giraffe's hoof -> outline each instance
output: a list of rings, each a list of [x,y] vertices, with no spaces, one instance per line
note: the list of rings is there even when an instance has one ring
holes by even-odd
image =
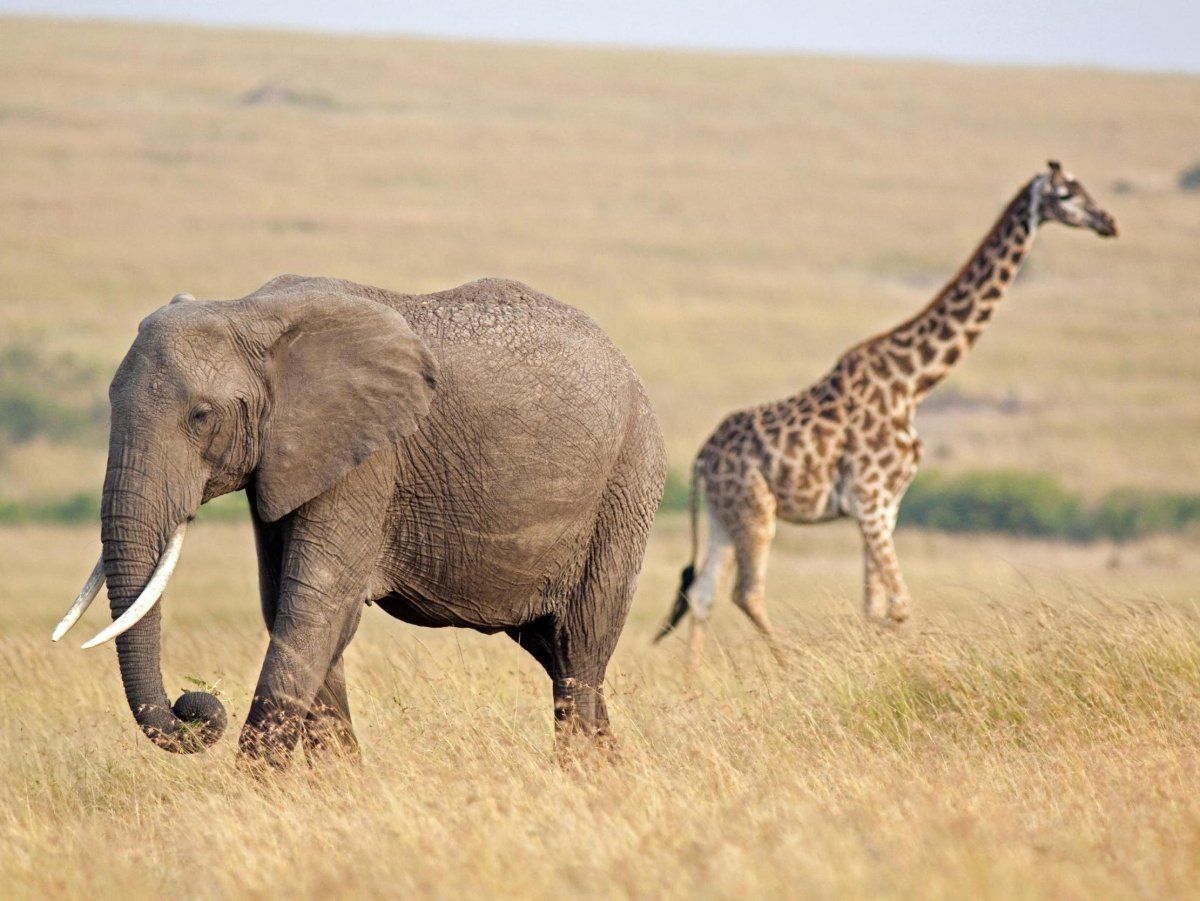
[[[897,625],[902,624],[908,620],[910,615],[909,609],[906,604],[904,607],[896,606],[889,609],[887,616],[888,621],[892,624]]]

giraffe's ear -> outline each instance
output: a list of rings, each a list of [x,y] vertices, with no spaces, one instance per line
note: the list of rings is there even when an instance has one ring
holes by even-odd
[[[1054,173],[1060,173],[1062,168],[1060,162],[1057,160],[1048,160],[1048,165],[1050,170]]]

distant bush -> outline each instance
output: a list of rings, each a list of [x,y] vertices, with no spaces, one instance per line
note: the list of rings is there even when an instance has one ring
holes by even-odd
[[[921,475],[910,488],[901,506],[900,520],[905,525],[914,525],[950,532],[993,532],[1044,537],[1086,538],[1085,515],[1080,501],[1050,476],[1002,471],[949,476],[933,471]]]
[[[26,344],[11,344],[0,349],[0,443],[22,443],[42,436],[58,441],[92,440],[102,437],[107,422],[108,406],[103,394],[102,380],[95,368],[81,363],[68,353],[51,357],[35,346]]]
[[[21,502],[0,500],[0,524],[65,524],[98,523],[100,516],[100,491],[91,492],[80,492],[64,498]],[[225,521],[241,519],[248,516],[245,492],[237,492],[213,500],[201,507],[196,516],[197,521]]]
[[[1187,495],[1150,493],[1127,489],[1108,493],[1092,511],[1092,527],[1096,534],[1119,540],[1124,540],[1147,534],[1185,530],[1200,521],[1200,497]]]
[[[660,510],[667,512],[686,512],[688,508],[690,487],[689,482],[690,476],[685,476],[674,470],[669,470],[667,476]]]
[[[901,505],[900,524],[956,532],[990,532],[1081,541],[1099,539],[1128,540],[1155,533],[1178,532],[1200,523],[1200,496],[1127,489],[1112,491],[1090,505],[1049,476],[1011,471],[973,473],[951,476],[933,471],[918,476]]]
[[[1200,525],[1200,496],[1127,489],[1112,491],[1090,505],[1051,476],[1017,471],[976,472],[952,475],[933,470],[921,473],[907,493],[900,510],[899,522],[902,527],[916,527],[955,533],[995,533],[1073,541],[1104,539],[1125,541],[1157,533],[1180,532]],[[682,474],[672,471],[668,476],[661,510],[665,512],[682,512],[687,509],[688,485]]]
[[[1200,191],[1200,162],[1186,169],[1179,175],[1178,184],[1180,189],[1187,192],[1193,192]]]
[[[80,492],[65,498],[22,502],[16,501],[0,500],[0,523],[11,524],[36,523],[58,523],[62,524],[95,521],[99,521],[99,492],[89,493]]]

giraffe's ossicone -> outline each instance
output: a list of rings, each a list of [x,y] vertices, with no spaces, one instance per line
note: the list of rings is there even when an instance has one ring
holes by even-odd
[[[900,623],[909,616],[909,599],[892,540],[899,504],[920,463],[922,446],[913,425],[915,408],[974,344],[1027,257],[1040,224],[1054,221],[1109,237],[1118,234],[1113,216],[1099,207],[1075,178],[1052,160],[1047,169],[1023,185],[967,262],[925,308],[895,328],[850,348],[823,379],[797,395],[728,414],[701,448],[692,469],[691,510],[692,560],[684,571],[676,601],[657,639],[665,637],[690,610],[692,616],[691,653],[698,659],[715,596],[732,565],[735,570],[733,600],[769,639],[774,636],[764,601],[766,561],[777,518],[792,523],[816,523],[846,516],[858,521],[864,544],[864,611],[868,617]],[[699,496],[703,496],[709,545],[697,568]]]

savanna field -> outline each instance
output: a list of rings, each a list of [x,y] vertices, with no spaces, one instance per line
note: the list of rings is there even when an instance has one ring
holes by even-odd
[[[0,19],[0,701],[0,893],[5,897],[462,896],[539,897],[1184,897],[1200,886],[1200,534],[1195,527],[1072,540],[900,529],[897,542],[915,602],[912,622],[886,631],[860,621],[860,543],[851,524],[780,529],[768,578],[768,603],[784,640],[781,666],[727,601],[717,607],[705,664],[687,672],[681,639],[650,646],[687,555],[686,519],[674,503],[660,514],[607,690],[621,758],[600,768],[559,768],[553,756],[549,681],[507,638],[414,628],[369,609],[346,660],[363,759],[361,771],[303,765],[262,786],[234,769],[235,742],[265,650],[250,529],[232,506],[196,524],[164,602],[163,665],[169,692],[215,684],[232,714],[228,735],[205,756],[167,756],[141,737],[124,703],[113,649],[78,650],[106,618],[100,603],[60,647],[48,636],[99,553],[99,528],[79,499],[98,498],[106,453],[105,386],[143,316],[181,290],[209,298],[242,296],[280,272],[334,275],[415,293],[490,275],[514,276],[590,313],[643,374],[663,426],[676,487],[699,443],[728,409],[794,392],[821,374],[845,347],[908,316],[955,271],[1016,189],[1052,156],[1062,159],[1122,225],[1117,242],[1048,227],[987,335],[918,416],[930,469],[943,479],[1009,471],[1052,480],[1088,510],[1113,493],[1200,496],[1200,252],[1200,197],[1181,176],[1200,163],[1200,78],[1074,70],[980,68],[798,57],[636,52]]]

